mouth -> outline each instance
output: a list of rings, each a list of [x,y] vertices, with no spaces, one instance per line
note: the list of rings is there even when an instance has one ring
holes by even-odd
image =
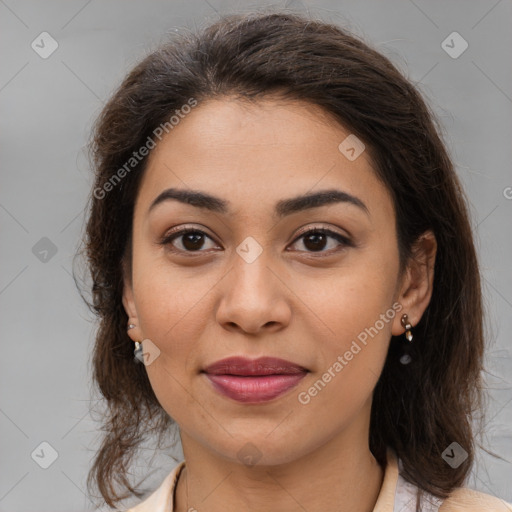
[[[302,366],[283,359],[268,357],[263,357],[253,360],[241,357],[231,357],[211,364],[202,371],[211,383],[214,390],[227,397],[242,403],[261,403],[277,398],[298,385],[309,371]]]

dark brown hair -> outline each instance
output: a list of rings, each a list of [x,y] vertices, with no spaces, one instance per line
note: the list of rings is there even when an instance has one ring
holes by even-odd
[[[199,103],[212,98],[233,97],[252,102],[270,95],[319,105],[366,144],[377,174],[392,194],[396,215],[396,224],[401,264],[407,262],[415,242],[424,231],[432,229],[438,244],[432,299],[420,323],[414,327],[412,362],[407,365],[400,364],[402,338],[392,337],[388,357],[374,392],[370,430],[370,449],[381,465],[386,466],[386,446],[393,448],[403,463],[403,476],[423,490],[443,498],[465,481],[474,460],[474,438],[472,423],[482,404],[481,368],[484,347],[480,279],[466,202],[434,117],[417,90],[387,58],[338,26],[288,13],[262,12],[228,16],[196,34],[178,35],[145,58],[128,75],[105,106],[95,125],[91,146],[95,177],[85,238],[85,248],[92,280],[92,305],[100,320],[92,359],[94,379],[106,403],[102,441],[89,474],[88,486],[96,485],[109,507],[132,494],[140,496],[127,477],[132,457],[143,440],[157,432],[161,438],[174,423],[158,402],[149,382],[144,365],[134,364],[133,345],[126,332],[127,317],[122,304],[123,258],[130,259],[132,219],[135,200],[147,157],[142,159],[113,186],[106,185],[163,122],[193,98]],[[455,440],[469,455],[459,467],[453,469],[440,455]],[[122,494],[116,485],[130,492]]]

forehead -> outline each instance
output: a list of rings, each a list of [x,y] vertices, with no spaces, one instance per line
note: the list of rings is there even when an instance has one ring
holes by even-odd
[[[365,203],[380,201],[387,213],[392,213],[391,197],[385,187],[375,174],[368,152],[364,150],[356,159],[350,159],[340,149],[346,140],[352,141],[353,135],[318,106],[299,101],[267,99],[252,103],[231,98],[208,101],[199,105],[181,119],[151,152],[139,192],[138,202],[147,206],[163,189],[180,187],[204,191],[227,199],[233,207],[233,213],[250,209],[254,212],[274,205],[280,199],[321,189],[338,188],[350,194],[366,199]]]

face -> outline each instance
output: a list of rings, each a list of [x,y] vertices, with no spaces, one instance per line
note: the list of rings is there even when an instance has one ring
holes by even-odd
[[[327,118],[319,108],[300,102],[277,102],[269,99],[253,104],[227,99],[204,102],[182,119],[151,153],[139,190],[134,212],[132,270],[125,280],[124,305],[131,322],[138,326],[128,332],[134,340],[148,339],[160,352],[145,369],[161,406],[179,424],[181,434],[209,451],[232,461],[241,460],[245,450],[256,450],[263,463],[274,465],[298,459],[331,440],[367,423],[370,411],[371,395],[383,367],[391,335],[405,332],[398,321],[404,312],[403,280],[400,275],[394,208],[389,192],[375,174],[367,150],[353,160],[354,152],[340,144],[351,133]],[[248,366],[230,365],[215,376],[203,371],[215,362],[235,355],[252,360],[262,357],[280,358],[302,368],[274,365],[273,376],[228,376]],[[215,200],[182,202],[169,190],[206,193]],[[311,200],[294,200],[332,190]]]

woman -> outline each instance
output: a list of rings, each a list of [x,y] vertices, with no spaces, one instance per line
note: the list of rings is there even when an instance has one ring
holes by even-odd
[[[258,511],[512,510],[503,500],[462,487],[473,464],[476,432],[471,421],[481,406],[483,342],[481,294],[477,260],[463,192],[430,112],[417,91],[385,57],[337,27],[284,13],[225,17],[197,35],[182,36],[156,50],[133,69],[105,107],[97,123],[92,146],[96,175],[86,233],[87,254],[93,282],[93,304],[100,320],[93,360],[95,381],[106,400],[105,435],[88,478],[111,508],[129,495],[144,496],[127,478],[130,461],[142,441],[157,432],[160,444],[173,425],[177,425],[185,458],[150,496],[130,511]]]

